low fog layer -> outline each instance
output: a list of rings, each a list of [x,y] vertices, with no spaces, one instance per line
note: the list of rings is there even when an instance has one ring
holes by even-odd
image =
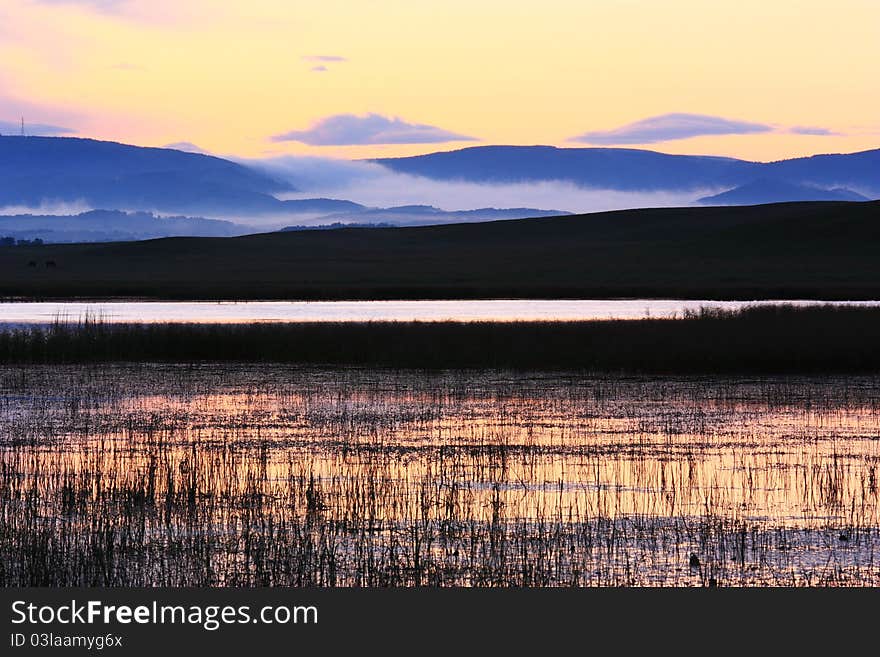
[[[436,181],[421,177],[396,173],[378,164],[368,162],[335,160],[327,158],[287,156],[272,159],[240,161],[249,166],[263,170],[303,191],[281,197],[287,199],[313,198],[317,196],[347,199],[371,207],[388,207],[419,204],[435,206],[447,211],[468,210],[491,207],[500,208],[524,207],[578,213],[646,207],[672,207],[693,205],[696,199],[723,190],[713,189],[685,192],[631,192],[582,188],[570,183],[555,181],[506,184]]]
[[[91,204],[81,200],[69,202],[63,201],[45,200],[37,205],[23,205],[17,204],[4,206],[0,205],[0,216],[33,215],[37,215],[46,216],[50,215],[61,216],[68,216],[77,215],[95,209]]]
[[[228,220],[251,232],[274,230],[290,226],[324,226],[340,224],[376,224],[413,225],[482,221],[639,208],[693,206],[699,203],[733,205],[812,200],[861,200],[878,197],[860,190],[880,187],[880,151],[805,158],[766,164],[714,158],[669,155],[629,149],[559,149],[543,146],[488,146],[387,161],[350,161],[319,157],[289,156],[232,162],[180,152],[77,139],[33,138],[5,140],[0,164],[17,183],[2,190],[0,215],[74,216],[92,209],[149,212],[157,217],[180,216]]]
[[[283,200],[321,199],[346,199],[366,207],[348,209],[312,203],[291,203],[281,211],[255,213],[233,208],[186,214],[230,221],[254,231],[274,230],[290,226],[314,226],[341,223],[416,225],[453,222],[468,222],[542,215],[554,211],[561,213],[582,213],[629,208],[683,206],[693,205],[696,199],[719,190],[703,190],[687,192],[631,192],[582,188],[568,182],[554,181],[507,184],[486,184],[462,181],[435,181],[427,178],[394,172],[376,163],[325,158],[292,156],[263,160],[247,160],[240,163],[267,173],[301,191],[278,196]],[[0,215],[72,216],[98,209],[149,212],[158,217],[176,216],[180,213],[147,206],[142,201],[130,206],[121,202],[108,209],[82,200],[65,202],[48,199],[38,204],[0,206]],[[504,215],[490,213],[462,213],[483,208],[510,208],[540,210],[545,212],[524,211]],[[410,211],[381,212],[367,208],[397,208],[401,206],[432,206],[448,213],[434,212],[429,208],[414,208]]]

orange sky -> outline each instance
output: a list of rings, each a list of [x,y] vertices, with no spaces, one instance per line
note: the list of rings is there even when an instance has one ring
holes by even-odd
[[[622,144],[670,152],[718,154],[764,160],[821,152],[845,152],[880,147],[880,74],[880,3],[875,0],[750,0],[707,2],[703,0],[544,0],[540,3],[515,0],[397,0],[300,2],[279,0],[5,0],[0,5],[0,120],[50,124],[75,130],[78,135],[149,145],[188,141],[219,154],[254,156],[289,153],[350,157],[420,153],[483,143],[579,145],[571,137],[610,130],[651,117],[687,113],[761,125],[763,131]],[[335,127],[325,147],[296,140],[272,141],[271,136],[306,132],[322,118],[355,114],[342,131]],[[376,136],[368,113],[401,120]],[[795,134],[792,128],[805,128],[826,134]],[[419,140],[427,133],[427,143],[374,143]],[[456,141],[457,134],[477,141]]]

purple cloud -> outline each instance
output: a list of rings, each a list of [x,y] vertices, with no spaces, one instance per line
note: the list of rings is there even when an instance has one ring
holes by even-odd
[[[773,126],[707,115],[683,113],[671,113],[643,119],[611,130],[589,132],[573,137],[570,141],[601,145],[645,144],[703,136],[712,135],[750,134],[772,132]]]
[[[809,126],[796,126],[789,129],[790,133],[802,135],[823,136],[839,136],[842,134],[826,128]]]
[[[131,0],[37,0],[35,1],[44,4],[57,4],[80,5],[88,7],[103,12],[110,12],[128,3]]]
[[[316,65],[318,66],[314,66],[309,69],[313,72],[324,72],[329,71],[327,67],[323,65]]]
[[[343,56],[333,55],[306,55],[301,58],[308,62],[326,63],[341,62],[348,62],[347,58]]]
[[[169,25],[173,24],[204,25],[206,21],[211,21],[213,15],[207,12],[199,12],[187,2],[164,0],[154,0],[150,1],[140,0],[27,0],[32,3],[50,6],[57,6],[76,7],[87,12],[93,12],[116,19],[151,25]]]
[[[457,141],[475,141],[475,138],[454,133],[434,126],[409,123],[397,117],[390,118],[377,114],[371,113],[363,116],[343,114],[326,117],[316,122],[307,130],[296,130],[270,137],[273,142],[294,141],[317,146],[401,144],[439,143]]]

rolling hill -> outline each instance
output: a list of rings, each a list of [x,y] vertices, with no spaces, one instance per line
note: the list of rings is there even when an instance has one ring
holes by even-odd
[[[760,177],[795,182],[816,187],[849,187],[859,192],[863,191],[874,199],[880,197],[880,148],[851,154],[826,154],[778,161],[760,165]]]
[[[264,170],[212,156],[163,148],[148,148],[80,138],[0,136],[0,208],[67,208],[79,211],[89,208],[209,217],[263,225],[277,217],[312,219],[361,223],[392,221],[408,224],[547,215],[555,211],[525,208],[499,209],[495,216],[486,208],[445,216],[433,207],[413,205],[408,213],[398,208],[371,208],[345,199],[319,198],[282,199],[294,192],[304,197],[308,190],[297,190]],[[675,155],[632,149],[598,148],[558,148],[546,146],[483,146],[411,157],[373,160],[393,171],[439,180],[461,180],[482,184],[547,181],[561,181],[588,188],[628,191],[691,191],[695,197],[714,194],[713,203],[753,203],[788,200],[880,198],[880,150],[841,155],[825,155],[768,163],[749,162],[730,158]],[[364,212],[381,214],[375,217],[357,216]],[[842,194],[841,189],[851,190],[853,195]],[[773,184],[776,192],[766,191]]]
[[[381,223],[402,226],[428,225],[446,223],[477,222],[507,219],[516,219],[567,215],[572,213],[559,210],[545,210],[533,208],[479,208],[471,210],[447,211],[428,205],[408,205],[388,208],[362,208],[356,211],[325,215],[320,220],[332,223],[371,224]]]
[[[222,220],[182,216],[158,216],[150,212],[127,212],[115,210],[92,210],[72,215],[26,214],[0,215],[0,237],[21,240],[39,239],[47,243],[128,241],[173,237],[224,237],[266,232],[273,229],[240,224]],[[374,226],[426,225],[443,223],[485,221],[499,219],[563,215],[569,213],[526,208],[499,209],[493,208],[448,212],[429,206],[403,206],[388,208],[370,208],[350,202],[325,199],[285,200],[285,204],[294,207],[295,216],[308,220],[308,224],[293,225],[281,230],[301,230],[339,228],[347,225]]]
[[[547,181],[566,181],[580,186],[620,190],[681,190],[704,189],[734,184],[750,176],[757,168],[756,164],[730,158],[699,156],[670,155],[646,150],[607,148],[560,148],[549,146],[479,146],[410,157],[376,159],[372,161],[397,172],[445,181],[461,180],[479,183],[509,183]]]
[[[649,209],[571,216],[405,228],[357,228],[323,231],[295,231],[230,238],[176,238],[124,243],[55,245],[0,248],[0,295],[44,297],[128,297],[226,299],[479,298],[608,298],[615,297],[880,299],[880,269],[876,265],[876,252],[880,239],[880,203],[815,202],[742,207]]]
[[[699,198],[698,203],[706,205],[750,205],[797,201],[868,201],[868,198],[851,190],[843,188],[824,189],[807,185],[790,183],[779,180],[760,179],[716,195]]]
[[[267,175],[221,158],[161,148],[148,148],[88,139],[48,137],[5,137],[0,137],[0,177],[5,183],[0,188],[0,206],[24,206],[37,207],[47,202],[81,202],[92,207],[133,210],[207,213],[232,211],[265,212],[277,211],[279,202],[272,194],[290,190],[285,184]]]
[[[174,216],[170,217],[158,217],[150,213],[94,210],[74,215],[24,215],[0,216],[0,236],[28,240],[40,239],[46,242],[91,242],[140,240],[171,236],[208,236],[221,237],[241,235],[254,232],[253,229],[226,221],[193,217]]]
[[[765,163],[717,157],[674,155],[642,150],[607,148],[559,148],[548,146],[480,146],[409,157],[371,160],[396,172],[447,181],[455,180],[482,183],[507,183],[563,180],[586,188],[633,191],[690,190],[727,190],[763,179],[778,182],[822,188],[848,187],[871,198],[880,198],[880,149],[849,154],[823,155]]]
[[[140,212],[181,214],[235,219],[245,223],[252,218],[263,225],[276,217],[301,217],[305,220],[326,218],[330,221],[362,222],[361,212],[394,214],[396,223],[424,223],[463,220],[459,212],[446,217],[443,210],[412,205],[409,210],[372,208],[344,199],[320,198],[281,199],[277,196],[298,190],[263,171],[217,157],[165,148],[149,148],[88,139],[51,137],[0,137],[0,208],[35,208],[69,206],[75,210],[86,208]],[[522,208],[496,210],[487,208],[474,211],[472,219],[535,216],[560,213],[556,211]]]

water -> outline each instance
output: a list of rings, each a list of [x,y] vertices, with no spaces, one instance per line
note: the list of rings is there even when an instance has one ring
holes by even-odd
[[[53,585],[161,586],[656,585],[880,585],[880,379],[875,377],[767,378],[760,379],[523,375],[494,371],[432,373],[255,365],[165,365],[0,367],[0,565],[0,586]]]
[[[705,307],[733,310],[750,305],[769,305],[783,303],[804,306],[831,303],[838,305],[880,305],[880,301],[836,302],[798,300],[794,301],[729,301],[654,299],[613,299],[609,300],[421,300],[399,301],[326,301],[308,302],[288,301],[236,302],[40,302],[0,303],[0,324],[15,325],[49,323],[57,320],[78,321],[86,317],[99,318],[106,322],[185,322],[220,323],[402,321],[519,321],[639,319],[647,317],[670,318]]]

